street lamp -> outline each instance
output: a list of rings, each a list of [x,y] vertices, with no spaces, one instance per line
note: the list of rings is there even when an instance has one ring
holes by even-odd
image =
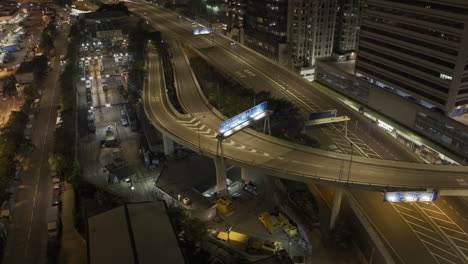
[[[351,151],[352,149],[351,154],[350,161],[349,165],[347,179],[347,183],[345,184],[349,185],[349,181],[351,170],[353,155],[354,150],[352,141],[350,144],[351,144]]]
[[[229,245],[230,243],[230,233],[232,229],[233,226],[230,226],[227,231],[228,236],[227,241]]]

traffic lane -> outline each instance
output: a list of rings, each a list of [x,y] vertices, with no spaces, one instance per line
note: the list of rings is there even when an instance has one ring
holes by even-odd
[[[393,164],[396,166],[399,166],[395,164]],[[415,173],[411,173],[409,174],[413,174]],[[410,165],[413,166],[415,165]],[[406,167],[406,164],[405,165]]]
[[[439,181],[434,185],[440,187],[450,186],[456,182],[454,178],[448,181],[439,177],[440,172],[427,172],[423,179],[419,171],[409,171],[402,175],[391,165],[399,165],[391,162],[386,170],[381,169],[374,166],[368,166],[365,160],[360,159],[356,156],[351,174],[350,181],[371,182],[367,179],[372,178],[374,183],[378,182],[383,183],[388,183],[389,176],[399,183],[413,183],[405,186],[422,187],[430,187],[421,183],[426,181],[430,174],[435,175],[432,178]],[[189,72],[189,67],[180,55],[175,57],[174,64],[176,72],[181,69],[186,71],[177,73],[177,78],[183,80],[182,85],[178,85],[179,89],[183,89],[179,94],[181,103],[187,107],[187,111],[191,113],[208,113],[209,116],[213,116],[209,107],[203,101],[193,81],[192,76]],[[265,153],[272,153],[267,151],[272,147],[267,145],[267,149],[263,145],[261,140],[253,142],[254,138],[250,136],[245,137],[240,142],[254,149],[260,150]],[[221,120],[215,117],[209,119],[203,118],[204,124],[208,125],[211,129],[216,130]],[[289,158],[293,154],[292,162],[300,162],[307,163],[310,159],[305,158],[292,151],[288,152]],[[234,139],[244,135],[242,132],[233,136]],[[352,158],[348,155],[342,159],[350,160]],[[278,150],[273,153],[285,153]],[[415,166],[418,164],[407,164],[406,165]],[[424,165],[425,168],[431,165]],[[361,160],[365,163],[360,164]],[[251,142],[254,144],[246,144]],[[338,166],[341,161],[340,159]]]
[[[45,252],[47,240],[46,212],[50,198],[51,186],[50,179],[47,175],[48,171],[44,164],[47,159],[51,144],[51,138],[53,131],[50,124],[55,124],[56,105],[55,86],[60,70],[55,59],[53,70],[45,81],[44,87],[50,87],[43,92],[40,108],[35,124],[35,132],[32,137],[32,141],[36,148],[30,155],[30,163],[23,177],[23,183],[25,188],[21,188],[17,199],[20,204],[16,211],[12,221],[14,228],[10,233],[7,244],[5,259],[5,263],[32,263],[45,258]]]
[[[388,246],[397,261],[401,263],[427,263],[440,264],[430,253],[420,239],[389,203],[384,203],[382,193],[357,190],[349,190],[366,216],[370,221]]]
[[[203,102],[190,73],[190,69],[182,55],[174,55],[174,65],[177,75],[177,80],[180,81],[178,87],[182,89],[179,93],[181,103],[185,106],[187,111],[191,113],[203,113],[211,118],[203,118],[203,123],[215,131],[221,121],[219,117],[213,115],[210,108]],[[423,180],[418,172],[406,173],[403,178],[395,169],[390,167],[386,170],[370,166],[366,164],[360,164],[359,160],[356,160],[351,168],[349,182],[357,181],[358,182],[371,182],[368,180],[371,176],[373,184],[377,182],[384,183],[388,183],[388,175],[395,179],[406,179],[406,183],[413,182],[412,187],[426,187],[420,184]],[[272,149],[273,146],[265,146],[263,141],[247,135],[241,132],[233,136],[234,140],[252,148],[258,152],[267,153],[285,153],[285,150],[282,151],[278,148]],[[287,156],[291,158],[290,162],[302,167],[311,160],[298,155],[293,151],[287,151]],[[261,165],[269,164],[274,166],[270,160],[259,163],[257,158],[256,164]],[[448,183],[444,180],[438,182],[437,187]],[[315,173],[321,175],[316,168]],[[407,180],[408,176],[412,176],[412,179]],[[229,148],[224,153],[229,153]],[[338,164],[344,160],[338,160]],[[281,162],[275,159],[274,162]],[[431,172],[437,176],[439,174]],[[350,156],[347,160],[351,160]],[[454,180],[449,182],[455,182]]]
[[[366,136],[367,133],[362,134],[362,131],[353,131],[353,127],[350,125],[350,132],[360,132],[355,135],[365,140],[368,146],[372,149],[376,150],[384,159],[403,160],[409,159],[414,160],[411,156],[399,147],[395,146],[393,142],[387,143],[387,147],[380,142],[389,142],[389,139],[383,139],[384,136],[378,134],[379,138],[375,138],[376,134],[374,133],[370,136]],[[263,79],[257,75],[254,79],[250,87],[271,87],[278,83],[273,83],[272,86],[265,86],[265,81],[267,82],[272,81],[267,78]],[[225,53],[224,49],[230,49],[234,46],[229,45],[228,41],[225,41],[228,48],[222,47],[212,47],[203,51],[204,54],[209,56],[210,53],[212,53],[218,49],[220,51]],[[224,56],[223,62],[220,66],[233,65],[238,64],[238,62],[233,63],[229,63],[224,60],[228,57]],[[237,73],[243,71],[237,67],[237,69],[231,69],[231,72]],[[218,51],[218,54],[215,54],[211,57],[215,59],[220,56]],[[279,89],[265,89],[273,92]],[[369,123],[364,125],[365,127],[373,125]],[[179,30],[179,34],[183,34],[186,32],[182,33]],[[249,81],[244,79],[243,81],[247,82]],[[224,40],[223,38],[219,37],[219,39]],[[198,42],[202,39],[197,39]],[[324,106],[329,108],[330,106]],[[278,76],[281,74],[277,74]]]
[[[440,225],[445,233],[450,236],[453,242],[458,245],[465,255],[466,257],[468,254],[468,232],[467,207],[461,197],[454,197],[446,196],[444,197],[440,197],[429,205],[422,206],[423,208],[427,208],[427,213],[435,222],[435,223]],[[443,213],[438,212],[439,210]]]
[[[289,97],[289,94],[282,93],[283,89],[273,88],[273,85],[264,85],[270,81],[269,80],[260,75],[253,74],[250,76],[242,74],[241,79],[237,80],[257,92],[262,91],[269,91],[274,97],[279,98]],[[369,136],[372,140],[366,140],[366,146],[375,151],[384,159],[389,160],[404,160],[410,158],[409,154],[405,153],[399,148],[395,146],[387,147],[380,142],[385,142],[381,139],[375,139]],[[238,62],[232,62],[231,56],[222,56],[220,53],[224,51],[213,49],[204,49],[201,51],[206,57],[211,57],[212,61],[217,61],[217,58],[223,57],[223,62],[218,64],[218,65],[239,79],[238,73],[244,72],[249,66],[242,67]],[[349,142],[344,136],[342,132],[338,132],[333,127],[331,131],[324,131],[310,128],[315,132],[310,136],[320,139],[320,143],[322,144],[322,148],[330,149],[328,146],[335,145],[339,148],[341,152],[351,154],[351,151],[346,151],[340,147],[340,145],[330,139],[337,136],[342,141]],[[348,127],[348,132],[353,132],[357,135],[361,135],[360,139],[363,138],[362,133],[366,131],[361,130],[355,131],[354,121],[350,121]],[[355,142],[354,144],[362,147],[361,143]],[[356,151],[355,150],[354,155],[363,155]],[[398,150],[399,154],[393,154],[396,150]],[[304,118],[307,114],[303,114]],[[293,97],[291,100],[295,100]]]
[[[46,80],[45,87],[49,87],[43,94],[44,99],[42,103],[47,109],[47,120],[43,123],[43,127],[39,128],[42,133],[37,134],[42,138],[39,140],[44,140],[41,144],[43,147],[42,153],[36,153],[39,163],[37,169],[37,195],[34,202],[35,204],[31,226],[31,238],[26,249],[29,254],[25,254],[27,263],[34,263],[38,259],[42,259],[46,258],[47,238],[47,225],[46,220],[47,208],[51,207],[52,191],[52,185],[48,165],[48,160],[49,154],[52,150],[54,141],[54,135],[57,113],[56,109],[57,101],[60,92],[57,85],[59,75],[62,70],[57,59],[54,66],[57,70],[56,75]]]
[[[387,136],[383,135],[384,131],[379,131],[381,129],[371,122],[359,119],[356,113],[335,102],[328,101],[329,96],[324,94],[323,97],[319,98],[311,93],[311,91],[306,89],[296,89],[299,87],[305,87],[301,85],[297,87],[287,81],[286,81],[287,88],[282,86],[280,89],[293,89],[301,94],[306,95],[306,98],[311,98],[316,97],[312,100],[323,109],[330,109],[334,108],[338,110],[339,115],[346,115],[352,117],[352,119],[348,124],[348,132],[350,132],[365,142],[367,146],[374,150],[383,158],[389,160],[408,160],[415,161],[413,157],[405,150],[400,146],[395,146],[395,144],[400,144],[393,140],[388,139]],[[280,85],[277,83],[273,83],[269,86],[265,86],[265,82],[272,82],[268,78],[264,79],[256,77],[253,86],[258,86],[271,88],[273,90],[279,89],[274,85]],[[205,54],[209,56],[209,50]],[[297,98],[293,98],[293,100],[300,100]],[[355,120],[359,122],[355,124]],[[257,67],[254,68],[257,72]],[[215,58],[217,55],[211,57]],[[254,62],[251,62],[254,66]]]

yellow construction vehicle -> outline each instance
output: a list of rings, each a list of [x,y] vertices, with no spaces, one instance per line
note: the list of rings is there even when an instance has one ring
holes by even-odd
[[[218,211],[227,216],[229,216],[233,214],[234,212],[232,201],[224,198],[220,198],[216,200],[216,202]]]

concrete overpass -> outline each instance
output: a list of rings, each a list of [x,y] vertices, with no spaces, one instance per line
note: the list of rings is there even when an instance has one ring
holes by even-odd
[[[156,54],[150,54],[148,61],[149,74],[144,91],[144,105],[146,113],[152,122],[164,135],[166,152],[170,154],[172,147],[171,140],[214,159],[216,165],[218,177],[217,192],[222,192],[226,189],[225,174],[225,168],[226,163],[244,168],[246,174],[248,170],[255,170],[265,174],[292,180],[312,183],[327,184],[379,191],[392,190],[418,190],[435,189],[440,191],[442,195],[468,195],[468,184],[466,184],[468,173],[468,167],[461,166],[435,165],[374,159],[325,151],[296,144],[282,140],[248,129],[233,136],[224,142],[224,160],[217,155],[216,148],[216,133],[218,126],[225,118],[209,104],[200,89],[186,58],[181,51],[174,55],[174,67],[180,103],[189,114],[178,113],[167,100],[161,66]]]

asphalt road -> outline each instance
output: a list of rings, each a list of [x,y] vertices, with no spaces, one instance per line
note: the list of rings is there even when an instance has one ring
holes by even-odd
[[[225,156],[231,160],[243,164],[248,164],[253,169],[265,169],[266,173],[282,177],[288,177],[295,180],[319,183],[333,182],[338,183],[348,183],[364,188],[371,188],[382,189],[387,187],[408,188],[464,188],[457,183],[457,179],[465,179],[468,168],[459,166],[450,166],[432,165],[365,158],[352,156],[352,166],[343,166],[351,160],[351,156],[309,148],[263,135],[247,129],[248,132],[240,132],[225,141]],[[212,111],[212,107],[200,102],[200,95],[195,95],[194,100],[189,99],[184,104],[191,109],[191,113],[196,119],[205,116],[203,122],[214,134],[223,119],[213,114],[207,116],[203,113]],[[194,85],[191,74],[186,71],[177,75],[181,83],[180,87],[187,87],[191,89]],[[216,144],[207,141],[205,145],[212,153],[216,153]],[[152,18],[160,16],[148,16],[149,22],[153,23],[162,28],[162,23],[155,23]],[[246,153],[245,148],[253,150]],[[349,175],[349,181],[344,175]],[[172,23],[165,23],[165,27]],[[238,142],[244,143],[237,146]],[[189,141],[193,143],[197,141]]]
[[[397,246],[392,248],[395,258],[403,263],[413,263],[417,259],[424,259],[424,257],[416,258],[414,252],[418,252],[425,253],[427,263],[437,263],[451,258],[455,258],[455,263],[458,263],[456,254],[450,249],[446,249],[447,252],[441,252],[435,253],[430,249],[434,250],[434,245],[428,247],[427,239],[421,238],[424,234],[414,230],[414,226],[412,226],[406,218],[402,217],[402,212],[384,207],[389,205],[381,202],[382,198],[378,197],[379,193],[353,191],[353,195],[359,197],[359,201],[361,208],[366,208],[367,216],[372,219],[376,226],[384,226],[383,230],[388,231],[380,234],[386,236],[386,241],[389,246]],[[399,160],[412,159],[406,154],[400,148],[396,147],[396,151],[388,151],[388,147],[382,147],[386,150],[382,153],[381,150],[375,152],[383,156],[388,152],[394,159]],[[467,207],[463,205],[455,214],[465,213]],[[167,25],[161,25],[159,22],[158,26],[160,29],[165,28],[167,29]],[[400,240],[395,238],[390,237],[395,235],[400,233]],[[388,215],[387,211],[394,217],[380,217]],[[453,208],[448,202],[446,208]],[[408,244],[412,245],[411,250],[408,250]],[[378,140],[376,145],[383,145]],[[387,222],[387,218],[394,219]],[[446,243],[444,248],[450,247]],[[443,240],[440,237],[435,239]],[[407,243],[400,243],[405,240]],[[396,229],[400,232],[395,233]],[[465,219],[463,217],[459,219]],[[448,261],[453,261],[453,259]]]
[[[69,31],[69,26],[65,26],[60,30],[55,42],[56,52],[56,57],[52,63],[52,70],[45,79],[43,87],[46,88],[42,94],[39,113],[36,118],[32,142],[37,148],[29,154],[29,163],[22,178],[22,183],[16,197],[16,211],[12,218],[12,222],[2,263],[46,263],[47,232],[46,215],[47,208],[51,207],[52,189],[52,185],[48,163],[49,154],[53,145],[53,141],[57,111],[57,104],[60,93],[59,78],[63,66],[60,65],[59,55],[66,54],[66,37]]]

